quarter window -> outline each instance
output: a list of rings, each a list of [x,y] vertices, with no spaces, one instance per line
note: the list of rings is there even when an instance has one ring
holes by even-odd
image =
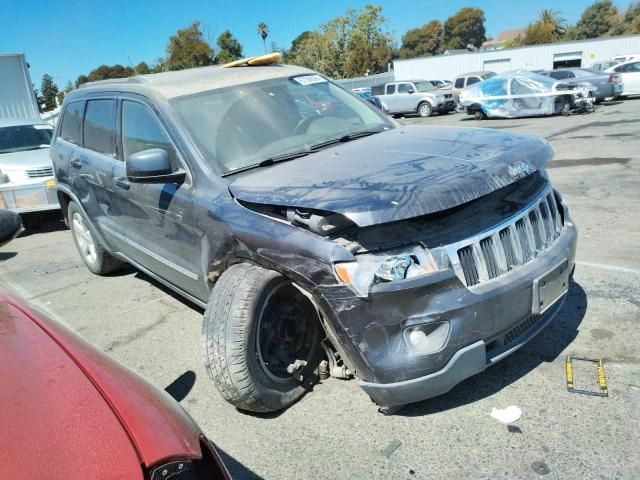
[[[166,151],[172,166],[175,171],[179,168],[179,164],[176,151],[154,112],[146,106],[138,102],[124,100],[122,106],[122,136],[123,152],[125,161],[131,155],[146,150],[159,148]]]
[[[93,151],[107,155],[114,155],[114,139],[115,135],[114,128],[114,101],[110,99],[106,100],[92,100],[88,101],[84,120],[84,147]]]
[[[60,132],[60,137],[69,142],[79,145],[81,142],[81,131],[83,107],[83,102],[72,102],[67,106],[63,116]]]

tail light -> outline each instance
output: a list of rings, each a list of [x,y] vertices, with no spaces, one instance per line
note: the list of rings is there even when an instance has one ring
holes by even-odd
[[[621,80],[619,75],[616,74],[612,74],[609,76],[608,83],[620,83]]]
[[[150,470],[147,476],[148,480],[230,480],[230,475],[214,445],[205,438],[201,437],[200,444],[203,458],[197,459],[177,460],[169,461]]]

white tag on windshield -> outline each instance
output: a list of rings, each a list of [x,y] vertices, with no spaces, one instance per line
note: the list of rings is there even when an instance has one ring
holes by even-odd
[[[53,128],[49,125],[35,124],[33,126],[34,129],[39,129],[37,130],[44,129],[51,129]]]
[[[327,83],[327,80],[320,76],[321,75],[313,74],[311,75],[307,75],[294,77],[291,79],[303,86],[314,84],[323,83]]]

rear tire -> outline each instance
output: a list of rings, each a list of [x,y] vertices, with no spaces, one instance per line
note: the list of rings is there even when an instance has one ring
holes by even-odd
[[[100,242],[95,234],[94,230],[90,223],[85,217],[83,213],[75,202],[70,202],[68,206],[68,214],[67,216],[74,241],[82,260],[91,272],[98,275],[105,275],[121,267],[124,263],[111,255]]]
[[[474,113],[474,118],[479,121],[482,120],[486,119],[486,116],[482,110],[475,110]]]
[[[292,404],[304,395],[317,380],[315,370],[321,358],[322,352],[320,343],[322,329],[314,306],[308,298],[279,273],[249,264],[236,264],[227,269],[214,285],[204,316],[202,333],[204,346],[205,367],[222,396],[238,409],[256,412],[271,412],[281,410]],[[306,366],[299,368],[295,379],[285,368],[297,359],[307,361]]]

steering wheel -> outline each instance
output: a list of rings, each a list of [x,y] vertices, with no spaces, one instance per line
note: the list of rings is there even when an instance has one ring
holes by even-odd
[[[310,125],[312,123],[323,116],[319,115],[320,114],[315,114],[310,116],[302,118],[297,124],[294,129],[294,134],[299,135],[305,133]]]

